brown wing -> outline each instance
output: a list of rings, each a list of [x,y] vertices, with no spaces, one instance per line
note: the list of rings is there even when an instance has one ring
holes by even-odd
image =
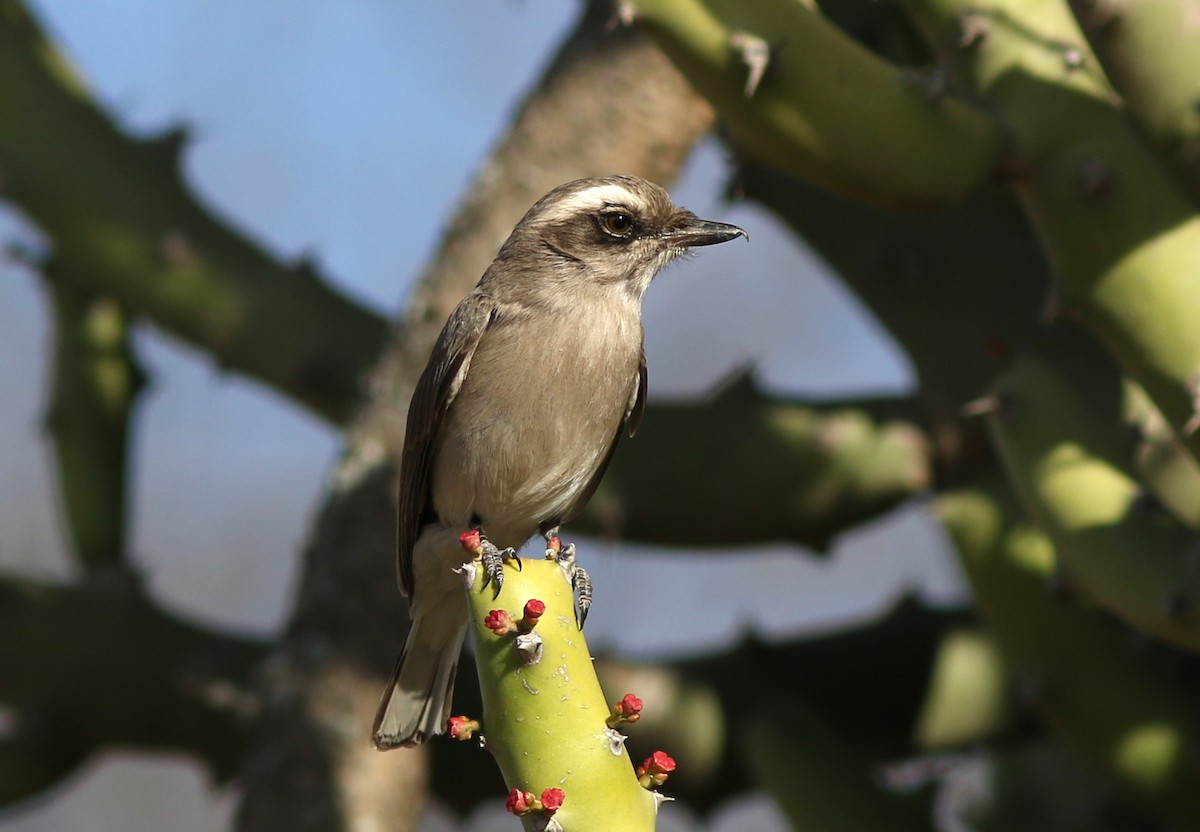
[[[473,292],[462,301],[449,318],[436,343],[428,363],[415,388],[409,409],[399,482],[398,519],[398,574],[401,591],[411,597],[413,590],[412,552],[422,526],[436,518],[430,503],[430,478],[437,435],[445,414],[460,389],[468,371],[472,356],[482,335],[495,316],[496,306],[492,298],[484,293]]]
[[[614,434],[609,450],[593,475],[589,483],[569,510],[569,517],[555,518],[542,526],[548,528],[569,520],[584,508],[598,487],[613,456],[623,432],[627,430],[631,437],[635,434],[644,414],[646,403],[648,375],[644,347],[641,351],[638,370],[637,385],[632,395],[625,418]]]
[[[648,388],[648,372],[646,358],[643,346],[640,352],[637,387],[635,392],[634,399],[626,415],[625,422],[630,438],[635,435],[644,415]]]

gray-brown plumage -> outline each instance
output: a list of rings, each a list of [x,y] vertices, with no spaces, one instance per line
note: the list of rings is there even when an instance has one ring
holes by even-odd
[[[399,579],[402,592],[409,597],[412,627],[375,721],[373,740],[379,749],[418,744],[446,727],[457,661],[468,622],[461,580],[453,571],[464,559],[458,534],[478,527],[496,547],[519,547],[538,531],[544,533],[575,516],[594,492],[624,428],[632,434],[642,414],[647,390],[640,305],[654,274],[690,247],[724,242],[746,234],[736,226],[703,220],[673,205],[663,188],[636,177],[616,176],[573,181],[556,188],[536,203],[515,228],[474,290],[455,309],[440,335],[410,404],[400,478],[398,538]]]

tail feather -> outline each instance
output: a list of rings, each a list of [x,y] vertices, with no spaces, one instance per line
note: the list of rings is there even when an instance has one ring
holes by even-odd
[[[413,624],[388,686],[384,693],[374,721],[373,742],[378,749],[387,750],[395,747],[420,745],[431,736],[443,733],[451,711],[453,688],[460,653],[466,630],[465,622],[449,638],[432,644],[421,633],[422,619],[417,619]]]

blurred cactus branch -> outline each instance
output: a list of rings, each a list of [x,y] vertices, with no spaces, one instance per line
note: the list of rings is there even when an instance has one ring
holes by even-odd
[[[1013,142],[1004,172],[1050,257],[1057,294],[1054,309],[1077,319],[1104,343],[1127,372],[1145,390],[1194,454],[1200,451],[1200,299],[1195,290],[1193,263],[1200,246],[1200,215],[1133,130],[1064,0],[990,0],[982,4],[960,0],[908,0],[904,3],[956,80],[1005,126]]]
[[[3,197],[13,201],[52,238],[57,267],[173,334],[208,351],[217,364],[257,378],[335,423],[347,420],[361,394],[361,375],[381,351],[389,328],[380,317],[352,303],[329,287],[307,263],[284,265],[231,228],[195,200],[182,179],[179,163],[186,136],[178,131],[147,142],[122,135],[92,101],[61,52],[49,42],[19,0],[0,0],[0,121],[11,127],[0,130],[0,178]]]
[[[1119,389],[1105,399],[1091,392],[1097,385],[1075,385],[1067,368],[1027,357],[1006,372],[993,389],[997,401],[987,419],[1009,476],[1033,518],[1054,543],[1062,580],[1143,632],[1190,650],[1200,650],[1200,621],[1194,613],[1200,604],[1200,542],[1193,531],[1170,517],[1151,500],[1132,472],[1134,435],[1122,428]]]
[[[983,187],[956,208],[935,214],[900,213],[858,205],[760,167],[745,166],[734,181],[736,189],[772,210],[832,266],[837,274],[902,345],[915,366],[920,385],[916,398],[940,453],[975,454],[981,449],[964,445],[963,431],[979,432],[961,420],[961,409],[989,388],[997,374],[1020,352],[1034,350],[1106,367],[1112,363],[1089,337],[1061,324],[1047,325],[1045,309],[1049,270],[1037,240],[1012,196],[998,187]],[[972,464],[971,459],[942,459],[943,466],[956,468]]]
[[[227,780],[235,771],[257,703],[253,675],[266,653],[266,644],[254,639],[218,634],[177,619],[126,586],[110,587],[110,591],[48,584],[8,577],[0,580],[0,666],[21,671],[0,674],[0,700],[11,713],[11,726],[0,742],[0,806],[22,799],[53,785],[96,749],[119,747],[187,752],[203,761],[217,780]]]
[[[745,372],[703,403],[653,403],[635,439],[621,446],[589,507],[573,528],[672,546],[714,546],[788,540],[823,550],[831,537],[926,490],[932,479],[930,447],[925,435],[906,416],[907,402],[890,400],[815,406],[772,399],[761,392]]]
[[[935,510],[957,546],[980,611],[1017,681],[1024,700],[1058,738],[1117,790],[1149,812],[1187,829],[1200,826],[1200,792],[1195,787],[1195,773],[1200,762],[1200,723],[1194,706],[1195,696],[1154,661],[1154,654],[1137,645],[1116,620],[1071,598],[1056,597],[1046,590],[1054,570],[1054,547],[1044,534],[1020,520],[1015,500],[998,478],[982,478],[974,487],[944,494],[936,501]]]
[[[44,270],[52,304],[55,330],[52,393],[45,423],[54,443],[65,524],[73,541],[75,554],[89,573],[126,571],[130,428],[135,402],[146,379],[132,352],[127,314],[118,303],[78,284],[52,261]]]
[[[802,700],[791,698],[772,715],[763,715],[746,726],[741,736],[742,756],[763,788],[775,799],[795,830],[810,828],[844,832],[891,832],[929,830],[931,811],[927,795],[903,795],[882,790],[868,760],[841,735],[825,716],[807,707]]]
[[[1071,0],[1071,7],[1134,123],[1174,176],[1178,184],[1200,204],[1200,23],[1200,2],[1196,0]]]
[[[742,157],[872,204],[925,209],[953,205],[995,172],[1001,162],[1002,135],[988,115],[945,94],[934,80],[890,64],[858,44],[808,4],[786,0],[750,4],[715,0],[634,0],[635,20],[647,29],[700,93],[711,101]]]

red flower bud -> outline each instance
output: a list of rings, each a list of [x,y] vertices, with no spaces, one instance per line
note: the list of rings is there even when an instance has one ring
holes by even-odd
[[[509,813],[519,816],[527,814],[534,809],[535,796],[530,792],[524,791],[517,789],[513,789],[506,800],[505,807]]]
[[[481,725],[479,721],[465,716],[453,716],[448,719],[448,732],[451,737],[458,740],[467,740],[471,739],[475,732],[480,731]]]
[[[524,606],[521,624],[523,630],[527,631],[533,628],[545,611],[545,603],[537,599],[530,599]]]
[[[565,796],[563,790],[556,788],[550,788],[543,791],[541,797],[541,806],[546,815],[552,815],[562,806]]]
[[[512,620],[508,612],[501,609],[496,609],[490,611],[484,620],[484,626],[492,630],[498,637],[517,630],[516,624]]]
[[[482,535],[477,529],[460,534],[459,539],[462,546],[467,552],[478,557],[482,548]]]
[[[638,721],[643,707],[643,701],[631,693],[627,693],[621,700],[614,704],[607,721],[608,727],[614,728],[621,723],[633,723]]]
[[[676,763],[672,757],[662,751],[656,751],[642,764],[652,773],[670,773],[675,771]]]
[[[636,775],[642,786],[648,788],[652,786],[662,785],[667,779],[669,774],[675,770],[676,766],[674,759],[662,751],[657,751],[647,758],[636,771]]]

